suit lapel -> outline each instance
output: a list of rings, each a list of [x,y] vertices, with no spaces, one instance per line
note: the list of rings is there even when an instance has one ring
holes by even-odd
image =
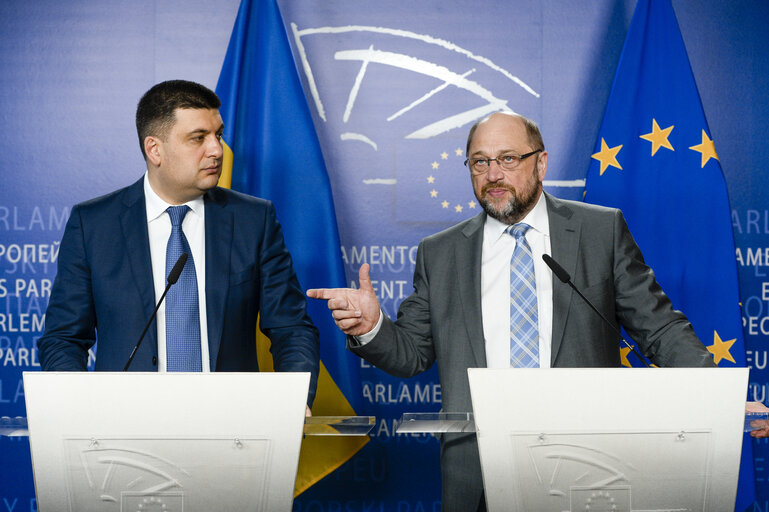
[[[475,367],[487,367],[483,330],[481,304],[481,267],[483,236],[483,227],[486,215],[482,213],[469,221],[462,231],[463,236],[455,247],[455,253],[459,294],[464,316],[464,322],[473,354],[475,358]]]
[[[573,211],[564,203],[546,193],[545,195],[547,202],[552,256],[571,276],[575,275],[581,226],[580,222],[573,218]],[[565,326],[573,294],[572,289],[567,285],[559,281],[553,275],[553,320],[551,365],[554,363],[563,340]]]
[[[126,189],[123,199],[123,210],[120,217],[120,222],[125,248],[124,253],[128,258],[132,275],[142,302],[144,317],[149,319],[153,311],[157,299],[155,297],[147,221],[146,205],[143,188],[143,178]],[[157,355],[157,329],[149,329],[147,336],[153,348],[154,355]]]
[[[221,344],[221,336],[225,311],[226,298],[229,284],[230,257],[233,238],[233,214],[226,207],[227,201],[225,196],[215,189],[206,193],[204,197],[205,203],[205,241],[206,267],[205,272],[206,290],[207,326],[211,371],[215,371],[218,354]]]

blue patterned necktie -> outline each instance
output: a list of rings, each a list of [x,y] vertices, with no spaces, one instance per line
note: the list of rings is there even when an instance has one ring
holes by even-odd
[[[166,366],[168,372],[189,372],[202,371],[201,340],[197,281],[193,258],[187,239],[182,230],[182,221],[190,209],[187,205],[168,207],[167,211],[171,220],[172,228],[166,251],[166,274],[167,276],[182,253],[188,253],[188,259],[176,284],[171,287],[166,297],[165,315],[166,321]]]
[[[525,234],[531,227],[524,223],[519,223],[508,228],[507,232],[516,239],[516,245],[511,259],[510,278],[511,282],[510,295],[510,363],[512,368],[530,368],[539,367],[538,312],[534,266],[531,249],[526,240]]]

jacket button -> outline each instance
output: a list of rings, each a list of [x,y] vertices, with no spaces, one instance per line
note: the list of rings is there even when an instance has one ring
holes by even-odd
[[[153,366],[157,366],[157,357],[155,356],[153,356],[152,361]]]

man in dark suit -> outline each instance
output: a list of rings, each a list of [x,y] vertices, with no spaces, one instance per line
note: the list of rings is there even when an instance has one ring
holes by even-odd
[[[472,410],[467,369],[477,367],[618,367],[621,361],[617,335],[567,286],[554,280],[541,256],[548,253],[570,273],[577,287],[616,325],[625,327],[647,357],[660,366],[715,366],[709,353],[699,341],[686,317],[674,309],[643,259],[619,210],[556,199],[541,190],[547,167],[547,156],[537,124],[521,116],[498,112],[478,122],[468,134],[467,161],[475,193],[485,212],[420,242],[414,276],[414,292],[401,303],[396,322],[383,315],[370,282],[368,264],[360,267],[360,290],[341,289],[308,290],[308,297],[326,299],[339,328],[347,334],[349,349],[392,375],[408,377],[426,370],[437,360],[445,412],[464,412]],[[441,439],[442,505],[444,512],[485,510],[480,464],[475,434],[444,434]]]
[[[270,338],[275,370],[312,373],[308,405],[314,397],[319,365],[319,335],[306,312],[306,302],[298,282],[271,202],[217,187],[222,168],[223,150],[221,138],[223,123],[218,110],[221,102],[214,92],[192,81],[166,81],[151,88],[138,103],[136,120],[141,149],[148,167],[145,176],[131,186],[73,207],[60,247],[57,272],[46,315],[45,332],[38,345],[43,370],[87,370],[88,352],[98,338],[96,370],[122,371],[166,284],[168,274],[182,252],[190,254],[177,284],[172,287],[130,368],[135,371],[258,371],[255,336],[258,316],[261,330]]]

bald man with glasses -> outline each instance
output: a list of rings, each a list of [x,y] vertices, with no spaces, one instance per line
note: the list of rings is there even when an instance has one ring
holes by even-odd
[[[360,289],[308,289],[308,297],[326,300],[338,327],[347,334],[349,350],[394,376],[410,377],[424,371],[437,361],[445,413],[472,411],[467,368],[554,367],[618,367],[621,363],[618,336],[566,285],[556,281],[542,257],[546,253],[565,268],[577,286],[617,328],[623,326],[647,357],[658,366],[713,367],[713,360],[682,313],[675,311],[644,260],[619,210],[554,198],[542,190],[548,158],[537,123],[515,113],[496,113],[476,123],[469,131],[466,160],[475,194],[484,212],[420,242],[413,281],[414,292],[402,302],[395,322],[383,315],[370,281],[368,264],[360,268]],[[441,439],[442,511],[485,510],[480,462],[475,434],[444,434]]]

